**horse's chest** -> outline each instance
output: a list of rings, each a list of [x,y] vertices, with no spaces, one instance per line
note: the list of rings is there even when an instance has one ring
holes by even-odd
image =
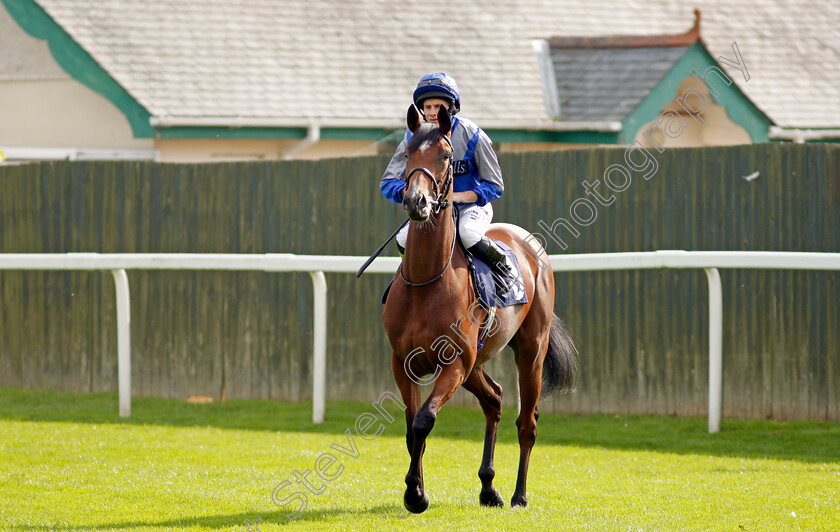
[[[444,336],[451,338],[454,343],[459,343],[459,337],[470,335],[475,332],[469,329],[473,326],[465,316],[451,310],[442,308],[432,305],[425,305],[421,306],[406,302],[406,304],[397,306],[386,316],[384,325],[392,346],[399,351],[401,348],[432,343]]]

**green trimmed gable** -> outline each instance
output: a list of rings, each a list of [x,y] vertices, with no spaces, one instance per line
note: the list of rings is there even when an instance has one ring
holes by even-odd
[[[719,68],[731,77],[708,52],[702,42],[698,40],[688,50],[673,66],[665,76],[639,105],[622,120],[622,129],[618,142],[627,145],[632,143],[639,128],[643,125],[654,120],[660,115],[663,106],[673,101],[682,81],[691,74],[692,67],[702,74],[709,67],[713,66]],[[733,81],[729,86],[717,77],[710,77],[709,81],[718,92],[718,96],[710,94],[715,103],[725,108],[727,114],[732,121],[746,129],[752,139],[753,143],[768,142],[768,128],[772,123],[767,116],[752,103]]]
[[[126,117],[136,138],[149,138],[154,136],[154,129],[150,124],[150,113],[141,105],[115,80],[68,34],[33,0],[0,0],[8,12],[21,28],[34,38],[47,41],[51,53],[55,60],[70,76],[113,103]]]

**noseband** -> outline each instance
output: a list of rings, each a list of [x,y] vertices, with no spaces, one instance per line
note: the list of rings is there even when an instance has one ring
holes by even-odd
[[[443,200],[443,197],[449,189],[452,183],[453,173],[451,156],[450,152],[450,158],[446,172],[446,176],[442,183],[435,176],[431,171],[424,167],[415,167],[406,175],[406,184],[409,181],[412,175],[418,172],[422,173],[432,181],[436,198],[432,203],[433,207],[432,209],[435,214],[452,205],[452,202]],[[406,285],[414,287],[422,287],[433,283],[442,278],[450,265],[454,254],[455,244],[457,237],[457,216],[458,212],[455,208],[452,215],[456,217],[456,234],[453,238],[452,246],[449,259],[443,270],[440,274],[428,281],[421,283],[414,283],[405,278],[403,272],[401,263],[399,269],[402,280]],[[450,140],[447,136],[442,135],[442,137],[452,150],[452,145]]]

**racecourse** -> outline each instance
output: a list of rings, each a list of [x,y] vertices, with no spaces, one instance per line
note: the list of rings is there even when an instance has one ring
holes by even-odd
[[[366,431],[369,439],[381,422],[383,433],[367,440],[356,431],[356,420],[365,413],[378,413],[369,403],[328,403],[325,424],[311,424],[311,404],[256,401],[192,404],[177,400],[134,398],[132,418],[119,419],[113,394],[79,395],[30,390],[0,389],[0,530],[62,530],[524,530],[840,530],[840,425],[833,423],[723,420],[721,434],[707,434],[705,419],[640,416],[591,416],[541,415],[529,475],[529,507],[511,511],[509,501],[514,486],[518,453],[513,410],[503,412],[496,454],[496,486],[509,503],[501,510],[478,506],[478,476],[484,421],[480,410],[444,407],[427,444],[424,472],[431,505],[426,513],[412,516],[402,508],[403,481],[408,465],[402,414],[392,405],[387,409],[397,418],[392,423],[382,417]],[[287,503],[281,507],[271,501],[273,490],[286,482],[274,500]],[[321,459],[328,452],[335,460]]]

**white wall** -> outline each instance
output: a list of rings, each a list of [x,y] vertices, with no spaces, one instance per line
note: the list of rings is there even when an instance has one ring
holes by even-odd
[[[155,144],[162,162],[215,162],[241,160],[277,160],[284,159],[286,154],[300,141],[292,140],[208,139],[158,139]],[[289,154],[291,159],[314,159],[371,155],[376,153],[375,141],[331,140],[323,140],[315,144]]]
[[[662,147],[689,147],[746,144],[752,143],[752,138],[747,130],[730,119],[726,109],[715,102],[704,84],[693,76],[688,76],[682,82],[670,104],[662,107],[662,112],[668,110],[677,113],[684,124],[684,128],[677,120],[669,115],[660,115],[659,127],[654,127],[651,131],[653,139]],[[697,120],[675,101],[689,88],[696,89],[704,95],[706,105]],[[643,145],[650,148],[651,144],[644,136],[654,124],[656,120],[641,126],[634,137]],[[698,109],[703,107],[699,97],[689,93],[686,104],[691,108]],[[667,127],[668,120],[675,121],[671,126],[672,137],[668,135],[663,128]],[[702,126],[698,120],[702,120]]]
[[[0,99],[0,149],[8,147],[35,148],[124,149],[154,149],[154,139],[135,139],[125,115],[111,102],[72,78],[57,64],[49,51],[46,41],[35,39],[23,31],[0,3]]]

